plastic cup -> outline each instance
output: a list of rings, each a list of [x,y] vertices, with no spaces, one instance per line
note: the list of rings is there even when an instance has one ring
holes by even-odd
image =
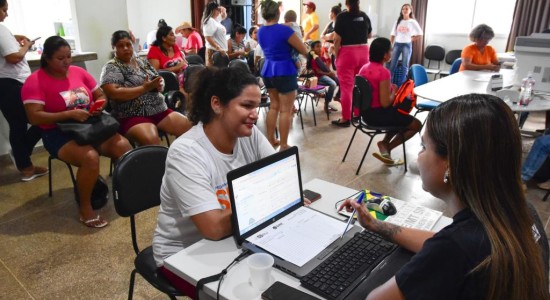
[[[266,289],[271,283],[271,273],[272,267],[274,263],[274,259],[271,255],[264,253],[255,253],[250,256],[247,260],[250,272],[250,282],[253,287],[258,290],[262,291]]]

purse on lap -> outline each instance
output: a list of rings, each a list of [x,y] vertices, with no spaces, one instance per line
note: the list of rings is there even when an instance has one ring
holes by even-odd
[[[116,134],[120,126],[117,120],[109,114],[103,113],[97,116],[90,116],[85,122],[80,122],[73,120],[58,122],[57,125],[62,132],[70,134],[77,144],[82,145],[96,145],[101,143]]]

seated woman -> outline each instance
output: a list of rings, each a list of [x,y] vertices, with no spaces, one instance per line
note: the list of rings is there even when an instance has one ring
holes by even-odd
[[[461,56],[462,62],[459,71],[470,70],[479,70],[500,71],[500,66],[495,49],[492,46],[488,45],[489,41],[493,39],[495,34],[490,26],[483,24],[481,24],[472,29],[469,35],[470,40],[474,43],[463,48]]]
[[[176,33],[180,32],[182,36],[187,39],[186,45],[184,46],[183,50],[186,55],[198,54],[199,50],[203,47],[203,43],[202,38],[199,32],[194,29],[189,22],[184,22],[179,26],[175,30]]]
[[[94,145],[79,145],[67,134],[60,131],[56,124],[61,121],[72,120],[82,122],[89,118],[91,114],[85,109],[94,101],[104,99],[104,95],[92,76],[83,69],[71,65],[71,49],[67,41],[57,36],[52,36],[45,41],[41,58],[41,67],[27,79],[22,89],[22,98],[28,118],[31,124],[38,125],[43,129],[42,138],[44,146],[51,156],[78,167],[76,178],[76,187],[79,197],[79,208],[80,222],[89,227],[98,228],[105,227],[109,223],[93,211],[91,204],[91,195],[99,174],[99,155],[104,155],[113,159],[117,159],[132,148],[127,140],[119,134],[114,135],[100,144]],[[129,50],[133,51],[131,44]],[[96,114],[102,113],[100,109]]]
[[[156,35],[156,39],[151,46],[147,55],[147,58],[150,64],[157,70],[163,70],[172,72],[177,75],[181,87],[183,87],[183,73],[188,64],[183,55],[180,49],[176,44],[176,38],[170,26],[163,26],[158,29]]]
[[[160,141],[157,128],[169,134],[179,136],[191,128],[192,124],[186,117],[179,113],[167,108],[162,91],[162,79],[155,70],[147,61],[134,56],[132,49],[132,44],[129,33],[125,31],[117,31],[112,34],[111,43],[115,51],[115,57],[104,66],[101,75],[101,87],[109,99],[112,110],[112,114],[120,123],[120,133],[126,136],[140,145],[159,145]]]
[[[339,82],[335,72],[331,68],[332,65],[331,60],[323,49],[320,41],[313,41],[310,46],[313,53],[308,54],[307,69],[312,69],[318,80],[318,84],[329,87],[325,97],[324,109],[325,113],[329,113],[331,111],[338,111],[329,105],[333,98],[335,90],[339,87]],[[340,95],[340,89],[336,95],[337,101],[339,101]]]
[[[529,153],[522,166],[521,175],[524,189],[527,189],[526,183],[534,177],[537,172],[543,165],[546,160],[550,154],[550,135],[544,135],[537,138],[533,144]],[[550,180],[538,184],[538,187],[542,189],[549,190],[550,188]]]
[[[157,226],[153,239],[153,249],[156,263],[171,282],[188,295],[194,295],[192,286],[162,267],[164,259],[187,247],[203,238],[218,240],[231,234],[231,209],[228,201],[227,180],[226,175],[229,171],[274,153],[273,148],[262,133],[254,125],[258,118],[257,109],[260,103],[261,93],[256,79],[253,75],[238,68],[225,68],[221,69],[207,68],[199,73],[192,92],[190,118],[195,125],[171,145],[167,158],[165,174],[161,191],[161,207],[159,213]]]
[[[234,28],[231,34],[231,38],[227,42],[228,46],[228,50],[227,54],[230,60],[235,59],[245,59],[247,55],[248,51],[245,45],[244,39],[246,35],[246,29],[243,27],[237,24]]]
[[[528,206],[521,185],[520,169],[522,152],[520,134],[515,117],[509,107],[500,99],[490,95],[471,94],[457,97],[441,104],[430,113],[422,139],[422,147],[417,160],[423,189],[447,203],[447,212],[453,216],[453,222],[437,233],[398,226],[372,218],[365,206],[348,199],[344,202],[343,207],[357,209],[359,220],[362,226],[415,253],[412,259],[398,271],[396,275],[368,295],[368,299],[548,299],[548,243],[545,232],[536,215]]]
[[[362,117],[366,119],[370,125],[385,126],[400,126],[407,127],[407,130],[401,135],[396,132],[390,132],[385,135],[383,140],[377,143],[380,153],[373,153],[374,157],[389,165],[393,165],[397,163],[391,157],[390,151],[409,139],[421,130],[422,126],[421,122],[417,119],[410,115],[405,115],[399,112],[392,106],[397,87],[391,84],[391,76],[389,71],[383,65],[391,59],[391,43],[389,39],[385,38],[377,38],[371,43],[369,56],[370,62],[363,66],[358,74],[368,80],[372,89],[372,97],[371,108],[361,113]],[[403,163],[399,160],[397,164]]]

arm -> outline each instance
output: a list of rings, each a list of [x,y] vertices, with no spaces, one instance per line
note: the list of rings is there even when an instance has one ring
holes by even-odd
[[[393,35],[390,36],[390,41],[393,46],[395,40],[395,36]]]
[[[416,253],[420,251],[425,241],[433,236],[434,232],[402,227],[386,222],[374,219],[370,214],[365,206],[357,203],[354,200],[346,199],[339,209],[346,208],[349,212],[354,208],[356,209],[359,222],[365,228],[381,235],[385,238],[412,252]]]
[[[318,24],[314,24],[312,28],[306,33],[305,34],[305,40],[309,40],[310,39],[310,35],[316,31],[317,29],[318,31],[319,26]]]
[[[203,237],[207,239],[214,240],[219,240],[231,234],[232,228],[230,217],[231,215],[231,210],[227,209],[223,210],[219,209],[207,211],[193,216],[192,215],[191,219]]]
[[[16,64],[23,60],[30,47],[35,43],[30,41],[25,37],[22,38],[17,41],[21,44],[21,46],[18,52],[12,53],[5,56],[5,60],[9,63],[14,64]]]
[[[481,64],[474,64],[471,57],[462,57],[462,63],[464,66],[465,70],[487,70],[496,71],[500,70],[500,65],[491,63],[487,64],[479,65]]]
[[[75,120],[81,122],[85,121],[90,115],[86,110],[80,109],[69,110],[60,112],[53,113],[44,111],[44,105],[36,103],[25,103],[24,106],[30,125],[39,125],[54,124],[58,122],[70,120]]]
[[[296,34],[297,33],[292,33],[292,34],[287,41],[292,47],[296,49],[299,53],[303,55],[307,55],[307,49],[304,44],[298,37]]]
[[[335,56],[338,57],[339,50],[341,47],[341,36],[335,32],[334,33],[334,48]]]
[[[374,290],[368,295],[367,300],[376,300],[380,299],[389,300],[404,300],[405,298],[403,294],[399,288],[396,281],[395,276],[393,277],[383,284]]]
[[[396,89],[396,87],[391,86],[391,83],[389,79],[380,82],[379,87],[379,98],[381,105],[385,108],[390,107],[393,103],[395,95]]]
[[[324,37],[328,34],[326,33],[328,30],[329,25],[333,22],[329,22],[325,27],[321,34],[321,39],[325,40],[328,38]]]
[[[109,99],[122,102],[133,100],[144,94],[153,90],[158,90],[161,86],[161,77],[159,76],[150,81],[148,77],[142,85],[133,87],[125,87],[118,84],[112,83],[103,84],[101,87]]]
[[[231,44],[231,39],[227,41],[228,47],[227,56],[231,59],[238,58],[242,55],[244,55],[244,51],[233,51],[233,48]]]

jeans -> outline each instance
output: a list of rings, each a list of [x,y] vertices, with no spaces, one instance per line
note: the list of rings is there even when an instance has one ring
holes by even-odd
[[[545,135],[536,139],[526,159],[522,168],[521,176],[523,181],[527,181],[530,180],[542,165],[550,153],[550,135]]]
[[[339,86],[339,82],[337,78],[332,78],[326,75],[322,75],[324,76],[318,77],[318,84],[323,86],[327,86],[328,90],[325,96],[325,102],[328,102],[327,103],[331,101],[334,95],[335,89]]]
[[[0,109],[9,125],[9,139],[16,165],[19,170],[32,166],[30,157],[36,144],[41,138],[41,129],[35,125],[28,128],[28,122],[25,110],[22,102],[21,95],[22,83],[16,80],[9,78],[0,78],[0,91],[3,91],[0,95]]]
[[[395,42],[393,48],[392,55],[390,65],[390,71],[392,75],[393,75],[397,66],[398,60],[400,55],[401,57],[402,54],[402,64],[403,66],[408,68],[412,51],[412,43],[399,43]]]

